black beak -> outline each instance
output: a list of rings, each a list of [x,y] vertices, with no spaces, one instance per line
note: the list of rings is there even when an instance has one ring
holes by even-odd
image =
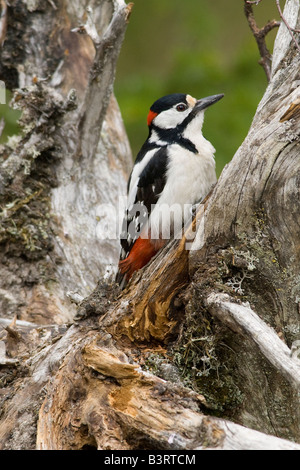
[[[224,94],[217,94],[219,95],[214,95],[204,98],[197,100],[195,105],[191,111],[181,124],[177,128],[181,130],[185,128],[188,124],[190,122],[197,116],[200,111],[205,109],[218,101],[222,98],[223,98]]]
[[[197,101],[194,108],[197,112],[201,110],[203,110],[220,100],[220,99],[224,97],[224,94],[216,94],[218,95],[214,95],[203,98]]]

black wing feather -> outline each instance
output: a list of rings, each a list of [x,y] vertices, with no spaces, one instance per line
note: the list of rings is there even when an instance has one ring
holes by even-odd
[[[151,210],[151,205],[156,204],[157,201],[161,193],[164,188],[166,182],[166,178],[167,164],[168,159],[166,147],[161,147],[155,154],[150,161],[146,166],[142,172],[139,179],[137,192],[136,199],[138,202],[142,202],[146,207],[150,216]]]
[[[125,216],[123,220],[121,242],[121,247],[122,247],[120,259],[125,259],[128,255],[133,245],[146,222],[151,212],[152,206],[156,204],[159,197],[166,183],[166,176],[168,156],[166,147],[159,147],[157,151],[143,170],[138,180],[137,189],[133,210],[126,210]],[[138,203],[142,210],[139,213],[136,209]]]

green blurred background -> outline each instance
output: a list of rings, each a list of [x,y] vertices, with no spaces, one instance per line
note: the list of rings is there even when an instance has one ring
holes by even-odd
[[[134,0],[134,5],[118,63],[115,90],[130,141],[134,158],[148,133],[146,122],[149,107],[157,99],[166,94],[177,92],[188,93],[198,98],[225,92],[225,97],[206,112],[203,133],[206,138],[211,141],[216,149],[217,175],[232,157],[242,142],[248,131],[257,106],[265,90],[267,82],[264,70],[258,63],[259,57],[258,49],[244,14],[244,0]],[[259,26],[263,26],[268,20],[279,17],[274,0],[263,0],[258,6],[252,5]],[[276,30],[268,38],[268,45],[272,51]]]
[[[135,0],[133,9],[118,63],[115,85],[115,92],[122,114],[131,145],[134,158],[148,134],[146,120],[149,108],[154,101],[163,95],[175,92],[188,93],[198,98],[225,92],[225,97],[214,106],[207,111],[203,131],[206,138],[212,142],[216,149],[217,175],[232,157],[246,135],[258,104],[265,90],[267,83],[264,71],[258,63],[259,57],[257,46],[244,15],[244,0]],[[269,19],[279,18],[274,0],[263,0],[258,6],[252,5],[259,26],[263,26]],[[4,142],[7,136],[16,132],[16,119],[18,114],[7,106],[0,105],[0,119],[4,115],[6,123],[0,142]],[[276,32],[272,32],[268,38],[268,44],[271,50]]]

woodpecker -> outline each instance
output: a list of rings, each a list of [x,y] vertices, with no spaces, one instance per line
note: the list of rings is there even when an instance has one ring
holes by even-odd
[[[179,217],[181,224],[191,217],[190,207],[200,202],[208,193],[217,180],[215,171],[214,146],[201,135],[205,109],[220,100],[225,95],[219,94],[197,100],[188,94],[174,93],[163,97],[154,102],[149,111],[147,121],[149,132],[148,136],[137,156],[127,186],[127,206],[122,226],[120,262],[116,280],[122,288],[126,285],[133,273],[147,264],[150,260],[164,245],[172,233],[167,231],[166,237],[162,231],[162,225],[165,219],[171,216],[167,209],[171,207],[180,208],[179,212],[175,210],[176,216],[172,211],[171,224],[179,220],[173,220]]]

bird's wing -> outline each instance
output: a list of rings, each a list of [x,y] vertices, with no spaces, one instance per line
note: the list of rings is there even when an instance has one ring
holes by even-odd
[[[122,260],[126,258],[147,222],[149,218],[153,205],[155,205],[165,185],[166,179],[167,161],[168,159],[166,147],[161,147],[155,152],[146,165],[142,166],[140,174],[135,179],[134,183],[130,189],[131,200],[125,214],[123,221],[121,239],[121,252],[120,259]]]

